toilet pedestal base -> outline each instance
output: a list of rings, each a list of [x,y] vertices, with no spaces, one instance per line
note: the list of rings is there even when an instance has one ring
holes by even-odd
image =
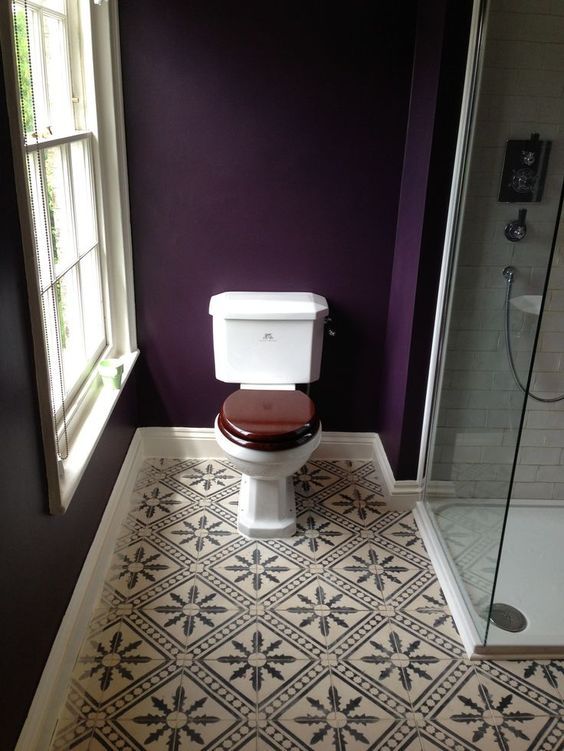
[[[241,480],[238,515],[238,528],[241,533],[248,537],[255,539],[282,538],[292,537],[296,529],[296,518],[294,489],[292,476],[279,479],[253,478],[243,474]]]

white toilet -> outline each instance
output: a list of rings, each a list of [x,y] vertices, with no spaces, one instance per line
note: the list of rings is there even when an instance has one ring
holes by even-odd
[[[211,297],[209,311],[213,318],[213,334],[216,377],[221,381],[240,384],[240,388],[226,399],[215,421],[215,437],[220,447],[242,475],[239,499],[238,526],[241,533],[252,538],[279,538],[292,536],[297,526],[292,476],[309,458],[321,441],[321,427],[313,401],[295,387],[297,383],[311,383],[319,378],[323,340],[324,323],[328,313],[327,301],[321,296],[310,293],[225,292]]]

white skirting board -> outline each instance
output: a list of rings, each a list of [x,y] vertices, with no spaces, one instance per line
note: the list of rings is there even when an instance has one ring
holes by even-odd
[[[147,427],[140,429],[143,437],[144,452],[145,456],[172,457],[184,457],[221,458],[225,456],[214,438],[214,428],[181,428]],[[344,459],[364,459],[369,460],[375,457],[374,441],[378,437],[373,433],[352,433],[323,431],[321,443],[313,457],[327,459],[335,458]]]
[[[136,431],[111,494],[96,534],[85,561],[41,677],[25,723],[14,751],[47,751],[62,702],[65,696],[79,651],[85,637],[92,612],[99,599],[117,536],[127,509],[124,499],[129,498],[144,457],[141,435]]]
[[[395,480],[392,469],[389,463],[384,447],[378,434],[371,434],[373,437],[373,459],[379,467],[389,505],[393,508],[399,510],[411,510],[415,508],[416,503],[420,500],[422,491],[422,484],[415,480]]]
[[[444,593],[447,603],[455,621],[466,652],[470,658],[477,658],[476,650],[480,645],[481,641],[476,627],[470,615],[469,609],[462,596],[461,590],[453,579],[452,572],[453,568],[450,563],[433,527],[431,519],[423,502],[418,502],[414,510],[415,519],[439,582]]]
[[[416,481],[396,481],[379,435],[371,432],[337,432],[323,431],[320,447],[314,453],[313,458],[328,459],[373,460],[379,467],[385,495],[392,507],[398,510],[412,510],[421,495],[421,484]],[[141,429],[145,456],[221,458],[223,454],[215,441],[213,428],[170,428],[148,427]]]
[[[213,428],[168,428],[148,427],[137,429],[108,502],[97,532],[82,569],[46,664],[15,751],[47,751],[78,654],[84,639],[91,614],[99,599],[117,536],[127,509],[136,478],[144,459],[148,457],[219,458],[223,456],[215,440]],[[420,496],[420,485],[416,482],[395,480],[380,438],[376,433],[324,432],[321,443],[313,457],[321,459],[373,460],[379,468],[383,483],[384,494],[391,507],[400,510],[412,509]]]

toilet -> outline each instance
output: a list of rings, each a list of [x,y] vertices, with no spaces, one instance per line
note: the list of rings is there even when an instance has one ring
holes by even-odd
[[[321,424],[313,401],[295,386],[319,380],[324,328],[328,312],[327,300],[320,295],[303,292],[225,292],[211,297],[209,311],[213,319],[213,341],[216,379],[240,384],[240,388],[226,398],[215,420],[215,437],[223,452],[242,475],[238,507],[238,528],[243,535],[257,539],[290,537],[296,530],[296,518],[293,476],[308,460],[321,441]]]

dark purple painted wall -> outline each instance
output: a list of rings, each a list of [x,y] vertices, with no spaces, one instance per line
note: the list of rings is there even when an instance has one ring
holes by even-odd
[[[472,7],[472,0],[427,0],[419,5],[409,118],[402,178],[384,357],[386,363],[381,390],[381,408],[378,418],[380,434],[396,479],[416,478],[437,295],[466,61],[468,36]]]
[[[143,360],[143,424],[210,426],[222,400],[232,388],[214,381],[209,296],[224,290],[310,290],[327,296],[338,334],[326,343],[321,381],[312,388],[326,430],[376,430],[397,211],[411,75],[416,2],[376,3],[370,0],[335,5],[319,2],[244,2],[120,0],[120,19],[139,337]]]
[[[0,204],[2,212],[0,266],[0,337],[4,355],[0,359],[0,429],[4,438],[0,455],[1,499],[0,520],[0,681],[3,689],[0,704],[0,748],[9,751],[14,748],[54,639],[137,423],[135,384],[132,380],[128,383],[68,511],[64,516],[49,516],[37,404],[26,290],[3,81],[0,73]]]

